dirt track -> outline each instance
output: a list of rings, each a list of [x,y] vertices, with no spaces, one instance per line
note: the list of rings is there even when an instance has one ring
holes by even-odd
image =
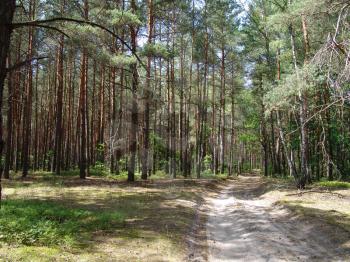
[[[209,251],[208,261],[278,261],[350,261],[349,247],[345,242],[350,242],[350,235],[338,228],[331,227],[322,223],[318,220],[301,218],[276,205],[271,201],[259,197],[263,192],[264,184],[260,178],[255,176],[245,176],[233,181],[223,189],[217,197],[208,198],[208,211],[207,232]]]

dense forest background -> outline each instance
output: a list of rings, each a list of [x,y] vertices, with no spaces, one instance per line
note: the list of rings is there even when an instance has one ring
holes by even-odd
[[[350,172],[350,23],[349,15],[350,3],[346,0],[200,0],[150,0],[146,1],[104,0],[2,0],[0,4],[0,88],[2,177],[8,179],[16,172],[21,172],[23,177],[30,176],[30,171],[47,170],[59,175],[64,172],[77,170],[82,179],[97,170],[118,175],[126,173],[129,181],[134,181],[139,174],[143,180],[160,171],[167,172],[170,176],[199,177],[206,173],[233,175],[259,168],[267,176],[294,176],[298,188],[304,188],[308,182],[325,178],[347,180]]]

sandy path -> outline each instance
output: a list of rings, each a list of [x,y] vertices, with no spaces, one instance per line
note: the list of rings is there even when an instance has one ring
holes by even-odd
[[[257,197],[261,187],[261,180],[257,177],[242,177],[237,181],[233,182],[223,190],[218,197],[209,199],[208,200],[210,210],[207,225],[207,233],[209,249],[209,261],[329,261],[350,261],[349,250],[344,249],[339,241],[332,239],[327,232],[326,226],[314,221],[302,221],[298,218],[289,214],[286,210],[272,205],[272,201],[262,200]]]

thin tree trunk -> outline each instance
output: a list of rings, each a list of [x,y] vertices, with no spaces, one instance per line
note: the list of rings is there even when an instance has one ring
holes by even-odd
[[[128,170],[128,181],[135,181],[135,172],[136,156],[137,144],[136,137],[138,130],[138,102],[137,100],[138,80],[137,63],[130,65],[130,70],[132,73],[132,84],[131,88],[132,90],[132,97],[131,120],[131,124],[130,137],[129,146],[130,156]],[[137,45],[137,32],[135,26],[130,26],[130,33],[131,41],[132,53],[136,53]],[[136,4],[135,0],[132,0],[131,3],[132,12],[135,13],[136,11]]]
[[[87,50],[84,48],[82,52],[81,65],[80,89],[79,100],[80,122],[80,159],[79,163],[80,169],[80,179],[84,179],[88,176],[87,165],[87,108],[87,79],[88,63]],[[88,0],[84,0],[84,16],[85,20],[88,20],[89,8],[88,4]]]
[[[220,142],[220,172],[223,173],[225,172],[225,127],[226,123],[225,118],[225,84],[226,86],[225,79],[225,51],[224,46],[222,46],[221,51],[221,96],[220,100],[221,106],[220,111],[221,109],[221,120],[220,129],[221,133]]]
[[[63,140],[64,136],[63,134],[64,130],[63,125],[63,104],[64,82],[64,78],[63,74],[64,74],[63,64],[64,54],[63,55],[64,49],[64,35],[61,35],[59,41],[58,55],[57,68],[57,100],[56,104],[57,108],[56,113],[56,121],[55,140],[54,163],[55,163],[54,170],[57,175],[60,175],[61,171],[62,163],[62,156]],[[61,9],[61,13],[64,13],[65,4],[65,0],[63,0]]]
[[[234,70],[232,67],[232,77],[231,96],[231,132],[230,149],[230,153],[229,172],[229,176],[232,176],[234,172],[233,164],[234,160],[234,156],[235,132],[235,95],[234,76]]]
[[[298,175],[297,183],[297,187],[302,189],[304,188],[308,178],[308,167],[307,142],[306,117],[306,107],[305,109],[306,102],[302,93],[302,91],[299,91],[299,100],[300,104],[299,109],[300,131],[301,138],[300,145],[300,160],[301,170],[300,175]],[[299,77],[296,54],[295,37],[293,27],[291,24],[289,28],[292,50],[292,54],[294,66],[297,76],[299,84]]]
[[[13,77],[14,77],[12,72],[9,73],[7,85],[8,87],[8,102],[7,123],[7,130],[6,151],[5,161],[4,172],[4,178],[9,180],[10,176],[9,174],[11,162],[12,150],[11,145],[12,147],[13,133],[13,109],[14,101],[13,96],[14,88]]]
[[[30,153],[31,131],[32,107],[33,80],[33,75],[32,66],[30,61],[27,66],[27,72],[25,90],[24,95],[25,93],[24,108],[24,117],[23,121],[24,121],[23,129],[24,137],[23,135],[22,164],[23,166],[22,177],[27,177],[30,165]],[[34,28],[30,26],[28,37],[28,53],[27,58],[28,62],[32,57],[33,55],[34,35]],[[35,0],[31,0],[29,9],[29,13],[30,17],[34,20],[35,16]]]
[[[144,102],[144,127],[143,132],[144,140],[142,154],[143,152],[142,161],[142,171],[141,178],[146,181],[149,168],[149,152],[150,120],[150,107],[151,85],[150,85],[152,57],[149,54],[147,58],[146,80],[146,84]],[[153,0],[148,0],[148,41],[147,39],[148,45],[152,45],[153,31],[154,24],[153,7]]]

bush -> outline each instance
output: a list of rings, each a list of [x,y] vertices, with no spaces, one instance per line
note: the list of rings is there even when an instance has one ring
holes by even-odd
[[[86,239],[90,233],[99,230],[107,230],[114,226],[120,226],[124,220],[124,216],[119,212],[96,212],[80,209],[68,208],[49,201],[29,200],[7,200],[3,202],[2,208],[0,211],[0,241],[12,244],[37,245],[43,245],[47,246],[60,245],[71,246],[79,243],[79,240]]]

